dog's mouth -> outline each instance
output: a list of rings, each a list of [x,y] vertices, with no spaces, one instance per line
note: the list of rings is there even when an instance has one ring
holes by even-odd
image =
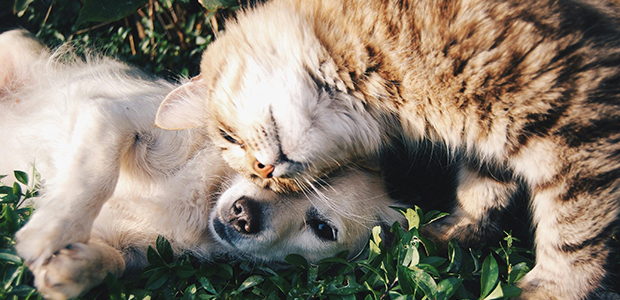
[[[227,230],[227,226],[221,222],[220,218],[219,217],[215,217],[212,221],[212,225],[214,233],[216,234],[219,239],[227,243],[228,245],[236,248],[234,243],[229,234]]]

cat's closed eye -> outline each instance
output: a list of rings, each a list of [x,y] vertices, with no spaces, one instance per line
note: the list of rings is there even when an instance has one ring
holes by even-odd
[[[243,142],[239,139],[236,137],[235,137],[227,131],[223,129],[220,128],[220,135],[226,140],[232,144],[243,146]]]

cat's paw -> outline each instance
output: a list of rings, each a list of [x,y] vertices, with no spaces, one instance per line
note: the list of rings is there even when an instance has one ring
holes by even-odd
[[[456,218],[452,216],[447,217],[422,227],[420,230],[420,234],[434,241],[437,247],[443,250],[447,249],[448,242],[454,238],[461,246],[466,247],[470,247],[478,244],[486,238],[493,236],[492,228],[488,229],[482,226],[478,223],[468,218]]]
[[[546,271],[538,265],[518,282],[517,286],[522,289],[521,294],[515,299],[524,300],[558,300],[585,299],[591,289],[584,288],[580,282],[579,276],[568,275],[568,277],[563,276],[554,271]]]
[[[83,293],[100,284],[105,278],[109,272],[118,273],[119,262],[113,259],[109,260],[101,249],[89,244],[74,243],[60,250],[53,255],[39,267],[33,270],[35,277],[35,285],[40,294],[46,299],[55,300],[62,300],[76,297]]]
[[[69,244],[77,242],[86,243],[90,236],[90,224],[86,224],[82,221],[83,217],[78,213],[74,213],[74,216],[66,217],[62,217],[60,213],[42,210],[36,212],[28,223],[16,233],[16,243],[15,248],[17,252],[31,269],[35,269],[40,266],[55,253]]]
[[[517,286],[522,289],[521,294],[517,297],[512,299],[521,300],[558,300],[561,299],[557,297],[557,294],[553,293],[546,289],[530,282],[522,281]]]

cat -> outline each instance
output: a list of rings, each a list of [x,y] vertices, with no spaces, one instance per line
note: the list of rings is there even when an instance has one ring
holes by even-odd
[[[226,25],[226,32],[207,48],[201,63],[201,74],[195,80],[176,89],[164,100],[156,116],[156,125],[165,129],[205,128],[229,165],[258,185],[280,192],[312,189],[313,181],[343,164],[361,164],[381,158],[394,140],[402,140],[412,152],[422,143],[443,148],[458,165],[457,202],[450,216],[426,230],[439,242],[455,238],[463,245],[475,244],[498,231],[493,218],[507,206],[521,182],[528,188],[535,236],[536,267],[520,281],[521,299],[582,299],[596,296],[609,272],[605,268],[610,250],[608,244],[617,229],[620,210],[620,36],[615,2],[564,0],[414,0],[276,0],[245,10]]]
[[[13,169],[32,170],[32,162],[42,178],[42,186],[33,202],[36,208],[32,217],[24,227],[17,232],[15,249],[35,275],[35,286],[46,299],[64,299],[76,297],[102,282],[108,273],[120,276],[127,270],[134,270],[147,266],[146,251],[160,235],[168,239],[176,255],[189,253],[202,261],[217,259],[241,259],[268,264],[281,265],[288,254],[297,253],[312,263],[344,251],[352,258],[363,250],[374,226],[390,227],[396,221],[406,225],[404,216],[390,207],[404,207],[386,195],[380,173],[351,166],[344,167],[323,179],[323,187],[308,193],[280,194],[258,187],[226,166],[215,147],[200,130],[174,132],[162,130],[151,125],[159,104],[175,85],[112,59],[88,53],[85,60],[74,54],[68,45],[52,53],[26,31],[16,30],[0,34],[0,128],[4,140],[0,153],[0,174],[13,174]],[[10,179],[4,178],[3,183],[12,183]]]

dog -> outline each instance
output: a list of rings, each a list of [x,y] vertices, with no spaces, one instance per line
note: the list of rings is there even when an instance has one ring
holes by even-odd
[[[200,129],[168,131],[152,126],[161,100],[179,85],[152,76],[119,61],[94,54],[77,55],[66,45],[52,52],[24,30],[13,30],[0,34],[0,128],[5,141],[0,158],[0,174],[12,174],[14,169],[38,171],[42,178],[39,196],[33,200],[35,212],[27,224],[16,233],[15,249],[33,272],[37,289],[46,299],[65,299],[77,296],[100,284],[108,273],[120,276],[127,270],[138,269],[146,266],[146,250],[161,235],[170,241],[175,254],[188,253],[205,262],[218,258],[236,259],[241,258],[263,263],[281,263],[287,254],[298,253],[313,262],[347,250],[351,258],[362,250],[374,226],[390,226],[397,221],[405,224],[404,216],[390,207],[399,205],[387,195],[379,172],[355,166],[346,166],[315,183],[312,190],[298,193],[280,194],[259,187],[231,170],[219,155],[219,151]]]

